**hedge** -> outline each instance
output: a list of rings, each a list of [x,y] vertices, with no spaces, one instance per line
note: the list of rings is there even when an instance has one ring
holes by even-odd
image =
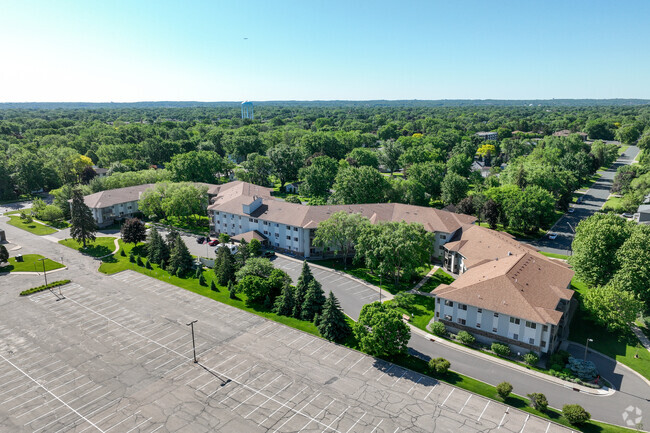
[[[24,296],[43,291],[55,287],[70,283],[70,280],[59,280],[61,281],[57,281],[36,287],[20,292],[20,296]]]

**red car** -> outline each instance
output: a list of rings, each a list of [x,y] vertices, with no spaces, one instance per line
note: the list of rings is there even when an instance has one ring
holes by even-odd
[[[218,239],[214,239],[209,242],[209,246],[215,246],[219,244],[219,240]]]

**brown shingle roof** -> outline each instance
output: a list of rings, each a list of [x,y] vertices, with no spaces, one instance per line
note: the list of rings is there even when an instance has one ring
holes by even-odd
[[[210,185],[208,189],[208,194],[211,196],[217,196],[213,201],[213,203],[220,203],[231,200],[239,196],[246,196],[250,197],[257,196],[265,198],[270,198],[271,196],[272,188],[269,188],[241,181],[234,181],[219,185]]]
[[[119,204],[138,200],[143,192],[155,184],[144,184],[129,187],[107,190],[84,196],[84,203],[90,208],[103,208]]]
[[[549,323],[557,325],[562,317],[562,312],[555,309],[561,299],[570,300],[574,292],[568,287],[573,276],[573,271],[542,256],[538,257],[529,253],[524,253],[478,265],[464,273],[450,285],[442,284],[432,292],[441,298],[474,306],[539,323]]]
[[[252,239],[256,239],[262,242],[267,240],[267,237],[262,234],[258,231],[256,230],[252,230],[241,234],[232,236],[231,239],[237,241],[241,242],[242,240],[246,240],[249,244]]]

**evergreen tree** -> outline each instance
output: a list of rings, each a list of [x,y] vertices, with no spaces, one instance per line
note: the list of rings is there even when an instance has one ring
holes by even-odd
[[[130,251],[129,257],[129,261],[132,263],[136,263],[136,260],[134,254],[131,252]]]
[[[146,228],[144,224],[140,219],[136,218],[131,218],[126,220],[121,229],[121,235],[124,242],[136,244],[140,242],[144,242],[146,239]]]
[[[125,257],[126,255],[126,254],[123,248],[121,249],[120,250],[120,256]]]
[[[319,331],[323,337],[331,341],[340,342],[346,339],[351,334],[351,329],[335,295],[330,291],[329,295],[323,307],[322,313],[319,317],[319,323],[317,324]]]
[[[228,292],[229,290],[229,295],[230,299],[237,299],[236,294],[236,287],[233,281],[231,280],[232,281],[228,281],[227,286]]]
[[[177,276],[183,275],[192,268],[193,263],[193,259],[187,247],[181,238],[178,235],[173,244],[170,255],[169,262],[167,265],[167,270],[171,273]]]
[[[1,244],[0,245],[0,263],[3,263],[8,261],[9,255],[7,250],[5,246]]]
[[[214,280],[211,280],[210,288],[212,292],[213,291],[217,292],[219,291],[215,284]]]
[[[313,279],[309,283],[307,292],[304,299],[301,311],[301,320],[313,321],[315,315],[321,313],[326,299],[320,283],[317,280]]]
[[[144,267],[144,264],[141,257],[139,256],[137,256],[136,263],[137,265],[142,267],[143,265]]]
[[[228,248],[222,247],[217,249],[216,257],[213,269],[219,285],[226,286],[230,282],[234,282],[235,278],[235,265],[233,256]]]
[[[243,267],[250,256],[249,247],[248,242],[244,239],[242,239],[239,245],[237,253],[235,254],[234,261],[239,269]]]
[[[71,221],[70,219],[71,228],[70,233],[72,238],[76,240],[77,242],[82,243],[84,248],[86,247],[86,243],[94,241],[97,229],[97,225],[90,209],[85,203],[81,190],[79,188],[75,188],[72,193],[71,214]]]
[[[147,255],[147,259],[152,262],[162,266],[169,258],[169,247],[163,239],[155,227],[150,230],[149,237],[146,247]]]
[[[153,269],[150,261],[147,261],[145,266],[147,270],[148,269],[151,270]]]
[[[195,274],[195,278],[199,279],[198,278],[202,275],[202,267],[200,266],[199,265],[196,269]]]
[[[203,275],[203,273],[200,273],[198,280],[200,286],[205,286],[207,285],[205,279]]]
[[[305,299],[309,284],[314,278],[308,265],[306,261],[303,261],[303,265],[302,270],[297,282],[294,293],[294,307],[293,316],[296,318],[300,318],[302,315],[302,306],[305,300]]]
[[[294,308],[294,291],[290,284],[287,283],[283,286],[281,294],[277,297],[274,306],[274,312],[279,315],[286,316],[292,316]]]

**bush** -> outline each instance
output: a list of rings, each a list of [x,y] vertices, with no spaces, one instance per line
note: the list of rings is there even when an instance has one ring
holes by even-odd
[[[131,252],[129,256],[129,260],[131,263],[135,263],[136,262],[135,257]]]
[[[143,267],[144,265],[144,264],[141,257],[139,256],[137,256],[136,263],[139,266]]]
[[[450,362],[447,360],[443,358],[439,357],[440,358],[432,358],[429,362],[429,366],[435,373],[439,374],[443,374],[447,373],[450,367]]]
[[[150,261],[147,261],[145,266],[147,270],[148,269],[151,270],[153,269]]]
[[[432,323],[429,327],[432,333],[437,336],[442,336],[446,335],[446,328],[445,326],[442,322],[436,321]]]
[[[60,280],[58,281],[57,281],[36,287],[20,292],[20,296],[24,296],[43,291],[48,289],[66,284],[70,282],[70,280]]]
[[[499,396],[504,400],[509,396],[513,389],[513,387],[510,383],[506,382],[501,382],[501,383],[497,385],[496,389]]]
[[[558,351],[550,356],[549,359],[548,364],[553,365],[558,365],[563,366],[561,367],[556,370],[561,370],[568,362],[570,355],[568,352],[564,351]]]
[[[569,362],[567,366],[569,371],[576,376],[581,379],[587,381],[592,381],[598,376],[598,372],[594,363],[590,361],[585,361],[573,357],[569,357]]]
[[[63,214],[62,210],[58,207],[54,205],[47,205],[39,214],[39,218],[40,218],[46,221],[55,221],[59,220],[63,218]]]
[[[541,412],[545,412],[548,406],[548,401],[544,394],[540,393],[532,393],[527,395],[530,400],[530,405],[537,410]]]
[[[496,343],[497,342],[491,344],[491,350],[496,354],[500,356],[505,357],[509,356],[511,351],[510,350],[509,346],[505,345],[506,344]]]
[[[460,331],[457,335],[457,340],[461,342],[462,344],[467,345],[471,345],[477,340],[474,336],[469,333],[465,331]]]
[[[201,273],[198,279],[199,285],[201,286],[205,286],[207,285],[204,277],[202,273]]]
[[[210,289],[213,291],[217,292],[219,291],[215,284],[214,280],[212,280],[210,285]]]
[[[562,411],[563,415],[567,420],[570,424],[574,425],[581,424],[589,420],[592,416],[583,408],[577,404],[569,404],[563,406]]]
[[[525,354],[523,358],[525,363],[531,366],[535,366],[538,362],[539,361],[539,357],[537,354],[533,352],[528,352],[530,353]]]
[[[125,249],[120,249],[120,256],[125,257],[126,255],[125,251],[123,250]]]

